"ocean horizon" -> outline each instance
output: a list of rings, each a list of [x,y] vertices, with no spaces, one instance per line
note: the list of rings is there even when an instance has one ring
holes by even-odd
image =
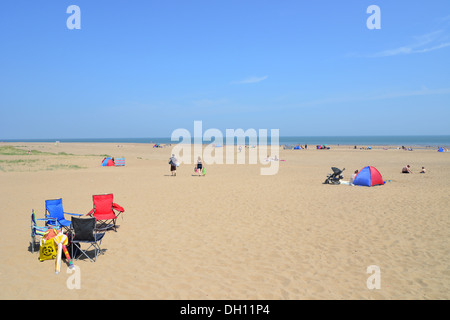
[[[413,146],[430,147],[445,147],[450,146],[450,135],[415,135],[413,136],[289,136],[279,137],[279,145],[345,145],[368,146],[402,146],[409,147]],[[41,139],[34,138],[26,139],[0,139],[0,142],[31,142],[87,143],[133,143],[162,144],[176,144],[180,141],[172,141],[170,137],[144,137],[142,138],[63,138]],[[222,144],[220,141],[209,141],[203,140],[203,144]],[[244,144],[249,145],[249,140],[246,136]],[[234,145],[238,144],[238,139],[234,136]],[[227,140],[224,136],[223,144],[227,144]],[[270,136],[267,138],[267,144],[270,144]],[[191,137],[191,143],[194,143],[194,139]],[[266,143],[264,140],[260,143]]]

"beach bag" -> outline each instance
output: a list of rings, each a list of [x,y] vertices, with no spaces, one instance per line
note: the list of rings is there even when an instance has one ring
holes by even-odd
[[[206,171],[205,167],[203,167],[202,172],[203,175],[206,175]]]
[[[39,257],[40,261],[51,260],[56,258],[57,256],[57,246],[53,238],[46,240],[43,237],[41,240],[39,252]]]
[[[57,231],[53,229],[49,229],[45,235],[42,238],[40,243],[39,256],[40,261],[55,259],[57,255],[57,246],[53,238],[57,236]]]

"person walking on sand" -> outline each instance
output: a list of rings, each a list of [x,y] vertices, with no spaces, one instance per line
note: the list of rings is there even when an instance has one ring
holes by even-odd
[[[177,160],[178,159],[176,159],[174,154],[171,155],[173,156],[169,159],[170,169],[172,176],[176,176]]]
[[[201,176],[202,175],[202,171],[203,167],[201,158],[199,155],[197,162],[196,169],[197,174],[198,172],[198,176]]]

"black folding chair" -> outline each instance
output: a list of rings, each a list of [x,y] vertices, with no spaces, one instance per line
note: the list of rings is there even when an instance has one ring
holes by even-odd
[[[72,217],[72,234],[71,249],[74,260],[78,260],[82,255],[88,258],[91,262],[95,262],[99,254],[103,254],[102,250],[100,246],[105,233],[99,233],[95,232],[96,221],[96,217],[88,218],[82,218]],[[93,247],[94,255],[93,259],[89,257],[88,252]],[[86,249],[82,250],[82,244],[89,245]]]

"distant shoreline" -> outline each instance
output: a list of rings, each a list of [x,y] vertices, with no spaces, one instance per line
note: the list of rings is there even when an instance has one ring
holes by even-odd
[[[446,147],[450,146],[450,135],[432,135],[428,136],[315,136],[279,137],[279,146],[294,146],[299,145],[303,146],[306,144],[312,148],[318,145],[341,146],[355,146],[358,148],[371,146],[374,147],[398,147],[405,146],[406,148],[411,147],[429,148]],[[162,138],[154,137],[152,138],[83,138],[61,139],[0,139],[0,143],[107,143],[122,144],[129,143],[148,144],[152,145],[159,144],[165,145],[170,144],[174,145],[180,143],[179,141],[173,141],[169,138]],[[234,140],[234,145],[254,145],[248,142],[248,137],[244,144],[238,142],[236,136]],[[222,145],[220,141],[203,141],[203,145],[215,144]],[[227,141],[225,137],[223,139],[223,145],[227,146]],[[268,137],[267,144],[270,145],[270,137]]]

